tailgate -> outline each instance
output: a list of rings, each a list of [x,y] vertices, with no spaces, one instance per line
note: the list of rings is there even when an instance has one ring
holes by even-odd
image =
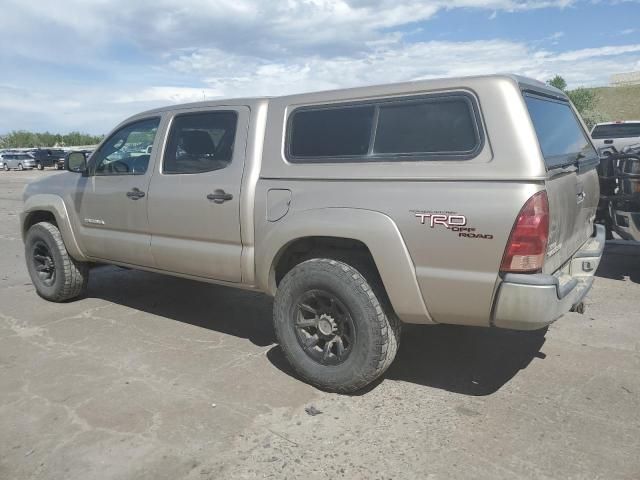
[[[544,273],[553,273],[568,261],[593,234],[595,216],[600,194],[598,177],[596,168],[599,162],[599,157],[577,115],[568,101],[548,98],[538,95],[525,93],[525,99],[538,139],[548,174],[545,184],[549,201],[550,224],[547,256],[544,266]]]

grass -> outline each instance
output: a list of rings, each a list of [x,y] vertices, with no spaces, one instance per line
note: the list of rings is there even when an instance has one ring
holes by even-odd
[[[594,88],[593,90],[597,95],[597,104],[596,109],[604,116],[607,121],[626,120],[640,120],[640,85],[632,85],[634,86],[606,87]]]

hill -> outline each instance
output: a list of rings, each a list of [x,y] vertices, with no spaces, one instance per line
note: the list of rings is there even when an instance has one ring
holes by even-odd
[[[590,89],[596,93],[597,97],[596,109],[603,115],[606,121],[627,120],[640,120],[640,85],[635,85],[631,86],[609,87],[602,87]]]

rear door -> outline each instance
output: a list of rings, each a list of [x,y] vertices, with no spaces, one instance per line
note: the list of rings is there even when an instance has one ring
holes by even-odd
[[[172,117],[161,164],[151,180],[148,210],[152,253],[157,267],[168,271],[230,282],[240,282],[242,245],[240,226],[240,190],[244,166],[249,116],[249,107],[235,106],[203,109],[183,110]]]
[[[544,268],[545,273],[552,273],[563,265],[588,239],[593,233],[595,216],[600,194],[598,177],[596,168],[599,163],[599,157],[570,102],[531,93],[525,93],[525,99],[538,139],[548,173],[546,184],[550,213],[550,227],[547,257]]]

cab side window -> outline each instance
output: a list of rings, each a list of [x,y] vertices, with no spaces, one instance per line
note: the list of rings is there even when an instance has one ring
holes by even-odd
[[[201,113],[185,114],[176,116],[173,121],[164,156],[162,174],[194,174],[208,172],[223,169],[231,163],[236,132],[237,122],[237,113],[233,111],[217,111]]]
[[[135,122],[125,126],[112,135],[92,157],[92,162],[95,166],[94,174],[98,176],[129,175],[142,175],[147,171],[150,155],[147,148],[153,145],[161,118],[152,118]]]

